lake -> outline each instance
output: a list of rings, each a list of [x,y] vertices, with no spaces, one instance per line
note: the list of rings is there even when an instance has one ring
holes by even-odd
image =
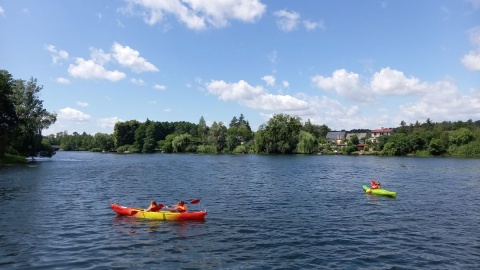
[[[479,269],[480,263],[480,159],[316,155],[312,156],[146,154],[131,154],[127,155],[60,151],[52,158],[20,165],[0,166],[0,268],[53,269],[327,269]],[[181,222],[145,220],[116,216],[108,205],[113,202],[128,206],[147,207],[151,199],[166,205],[173,205],[179,200],[191,200],[201,198],[200,204],[188,205],[190,209],[206,209],[208,213],[204,222]],[[382,187],[398,193],[396,199],[365,194],[361,187],[372,179],[380,180]]]

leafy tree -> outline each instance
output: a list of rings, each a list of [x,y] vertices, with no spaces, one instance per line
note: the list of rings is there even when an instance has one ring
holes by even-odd
[[[192,140],[192,136],[190,134],[186,133],[185,133],[175,137],[172,141],[173,152],[178,153],[185,152],[188,146]]]
[[[310,133],[306,131],[302,130],[301,130],[299,134],[299,141],[297,145],[297,150],[296,148],[297,153],[306,154],[311,154],[314,152],[316,143],[315,137]]]
[[[208,142],[212,145],[216,147],[217,151],[220,151],[224,149],[226,145],[227,139],[227,129],[222,122],[216,123],[218,122],[214,122],[210,128],[208,138]]]
[[[298,136],[302,127],[299,117],[294,117],[284,114],[276,114],[268,121],[267,125],[261,125],[258,132],[258,138],[256,147],[258,151],[266,153],[277,153],[286,154],[293,153],[298,143],[299,138]]]
[[[43,108],[43,101],[38,98],[38,93],[44,88],[37,85],[37,80],[32,78],[28,81],[20,80],[16,80],[13,87],[13,96],[16,114],[18,118],[18,125],[15,131],[15,142],[14,149],[24,156],[36,157],[40,151],[48,151],[50,156],[54,154],[51,150],[51,146],[42,144],[42,130],[47,128],[56,121],[56,114],[48,112],[47,110]]]
[[[430,141],[428,150],[430,154],[436,156],[443,155],[446,151],[446,149],[442,140],[437,138],[435,138]]]
[[[450,131],[449,134],[449,139],[450,143],[451,143],[458,146],[462,145],[467,144],[473,140],[474,140],[474,134],[470,129],[462,127],[456,130]]]
[[[123,122],[117,122],[114,127],[114,132],[113,136],[114,136],[115,147],[119,147],[125,145],[131,145],[135,143],[135,135],[136,129],[140,126],[140,122],[139,122],[135,120],[129,120],[131,121]]]
[[[12,86],[14,81],[12,75],[5,70],[0,70],[0,157],[4,156],[8,145],[10,144],[11,138],[16,128],[18,123],[18,119],[16,114],[14,101],[13,96],[13,88]]]
[[[205,121],[203,116],[202,116],[199,121],[198,126],[198,136],[201,142],[204,143],[206,142],[206,140],[208,132],[208,126],[206,125],[206,121]]]
[[[175,134],[170,134],[165,137],[165,140],[160,140],[158,143],[159,147],[163,152],[168,153],[173,153],[174,151],[173,145],[173,141],[177,135]]]

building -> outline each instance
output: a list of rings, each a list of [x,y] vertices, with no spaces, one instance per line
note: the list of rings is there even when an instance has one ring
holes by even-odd
[[[371,131],[371,136],[370,140],[373,142],[377,142],[379,137],[387,135],[391,135],[394,133],[393,128],[383,128],[383,127],[379,129],[375,129]]]

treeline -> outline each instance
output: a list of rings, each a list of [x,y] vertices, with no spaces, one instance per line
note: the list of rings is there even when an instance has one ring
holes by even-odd
[[[378,151],[383,155],[392,155],[401,156],[408,155],[427,156],[431,155],[436,156],[478,157],[480,157],[480,121],[475,121],[469,120],[465,122],[460,121],[435,123],[427,118],[426,122],[421,124],[417,121],[416,123],[408,125],[402,120],[399,127],[395,128],[395,133],[390,136],[383,136],[379,138],[378,142],[373,148]]]
[[[238,118],[234,116],[227,128],[222,122],[214,122],[211,126],[207,126],[202,116],[198,124],[186,122],[158,122],[149,120],[142,122],[134,120],[116,123],[113,135],[98,133],[92,136],[85,133],[69,135],[65,132],[46,137],[49,144],[58,145],[64,150],[110,151],[122,153],[151,153],[155,152],[174,153],[252,153],[275,154],[311,154],[315,153],[330,154],[366,154],[400,156],[410,155],[423,156],[443,156],[480,157],[480,121],[466,121],[434,123],[429,119],[424,123],[417,122],[407,126],[403,120],[398,127],[394,128],[394,134],[380,137],[376,140],[370,140],[370,131],[362,129],[352,130],[346,133],[364,133],[368,135],[363,138],[357,138],[355,134],[349,139],[339,143],[326,141],[326,136],[330,129],[325,125],[314,125],[308,120],[302,124],[301,118],[284,114],[274,115],[268,122],[260,126],[257,132],[252,131],[248,121],[241,114]],[[365,150],[359,151],[361,142]]]
[[[34,157],[39,156],[50,157],[55,154],[54,150],[42,136],[42,130],[47,128],[56,121],[56,114],[50,113],[43,108],[43,101],[38,98],[38,94],[43,87],[37,85],[37,80],[33,78],[27,81],[20,79],[14,79],[8,71],[4,70],[0,70],[0,158],[4,158],[6,154],[28,157]]]

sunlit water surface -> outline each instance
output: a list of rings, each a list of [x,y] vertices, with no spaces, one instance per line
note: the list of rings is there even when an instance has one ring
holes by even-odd
[[[180,155],[157,154],[147,155],[124,155],[81,152],[59,152],[52,158],[22,165],[0,166],[0,268],[51,269],[267,269],[323,268],[338,269],[480,269],[480,159],[422,158],[399,158],[356,156]],[[163,204],[173,204],[178,200],[190,200],[201,198],[201,204],[189,205],[190,209],[206,209],[208,214],[204,222],[149,221],[116,216],[108,205],[112,202],[130,206],[147,207],[151,198]],[[379,180],[384,188],[399,192],[396,199],[366,195],[361,188],[373,178]]]

